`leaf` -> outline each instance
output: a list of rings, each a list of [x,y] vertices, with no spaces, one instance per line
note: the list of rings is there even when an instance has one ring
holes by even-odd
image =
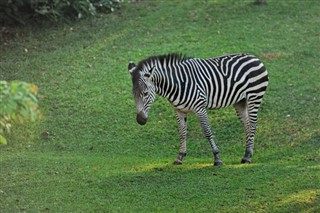
[[[39,88],[34,84],[29,84],[29,91],[34,94],[38,94],[39,90]]]
[[[6,145],[7,145],[7,141],[1,134],[0,136],[0,143]]]

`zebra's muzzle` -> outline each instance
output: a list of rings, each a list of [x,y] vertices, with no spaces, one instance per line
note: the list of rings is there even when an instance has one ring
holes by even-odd
[[[145,125],[147,122],[147,118],[145,114],[141,111],[141,113],[140,111],[137,115],[137,118],[136,119],[138,124],[143,125]]]

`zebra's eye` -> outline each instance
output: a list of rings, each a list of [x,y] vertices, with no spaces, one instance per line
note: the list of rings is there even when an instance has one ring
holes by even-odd
[[[148,91],[146,91],[142,93],[144,94],[142,95],[147,96],[148,95]]]

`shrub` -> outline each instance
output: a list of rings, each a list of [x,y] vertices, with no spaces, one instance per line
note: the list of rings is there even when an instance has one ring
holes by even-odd
[[[18,22],[24,24],[26,20],[39,17],[45,17],[55,21],[62,18],[81,18],[88,15],[95,15],[99,12],[111,12],[118,8],[121,0],[14,0],[9,0],[5,1],[0,1],[0,20],[3,21]]]
[[[12,122],[16,122],[23,123],[27,121],[35,121],[39,117],[38,102],[37,96],[38,92],[38,88],[36,85],[23,82],[19,81],[5,82],[7,81],[0,81],[0,143],[7,144],[7,142],[3,135],[4,132],[9,132],[12,126]]]

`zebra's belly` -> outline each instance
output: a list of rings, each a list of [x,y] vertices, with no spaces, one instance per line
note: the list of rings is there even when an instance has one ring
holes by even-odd
[[[225,108],[234,105],[234,104],[239,102],[245,98],[246,97],[245,93],[242,93],[235,97],[233,97],[229,96],[217,98],[208,98],[206,108],[209,109],[216,109]]]
[[[179,100],[173,101],[169,100],[170,102],[173,106],[176,109],[183,112],[192,112],[196,111],[200,108],[213,109],[219,109],[228,107],[234,105],[234,104],[239,102],[245,98],[245,93],[241,93],[237,98],[233,99],[224,99],[226,100],[230,100],[224,102],[222,98],[220,101],[216,101],[216,99],[212,98],[209,100],[208,96],[206,99],[199,99],[195,101],[188,102],[182,103],[178,101]],[[201,104],[193,104],[195,103],[203,103]]]

